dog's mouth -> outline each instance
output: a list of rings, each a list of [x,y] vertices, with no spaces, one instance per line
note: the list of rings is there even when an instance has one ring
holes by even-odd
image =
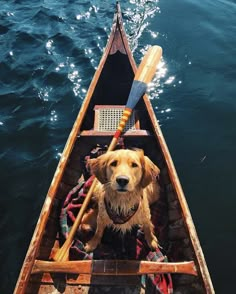
[[[120,192],[127,192],[128,190],[124,188],[118,188],[117,191]]]

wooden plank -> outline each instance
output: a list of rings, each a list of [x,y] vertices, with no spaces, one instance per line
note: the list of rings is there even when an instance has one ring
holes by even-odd
[[[94,261],[87,260],[75,261],[53,262],[46,261],[40,260],[36,260],[33,267],[32,272],[34,274],[43,272],[64,273],[92,274],[95,275],[140,275],[144,274],[167,273],[184,273],[192,275],[196,275],[197,274],[194,262],[191,261],[187,262],[177,262],[173,263],[159,262],[142,261],[124,260],[92,260]]]
[[[114,131],[104,131],[106,132],[91,130],[85,130],[80,133],[80,136],[106,136],[113,137],[115,133]],[[123,136],[121,137],[136,136],[134,137],[141,136],[150,136],[150,132],[149,132],[146,130],[130,130],[121,135]]]
[[[44,273],[41,282],[44,284],[54,284],[56,279],[64,280],[67,285],[72,285],[70,286],[79,285],[126,285],[124,286],[136,285],[140,283],[140,276],[115,276],[111,275],[107,277],[108,276],[94,276],[87,274],[65,274],[63,277],[61,273],[59,277],[58,274],[56,274]],[[37,281],[37,278],[38,274],[34,274],[33,276],[32,274],[32,282]]]

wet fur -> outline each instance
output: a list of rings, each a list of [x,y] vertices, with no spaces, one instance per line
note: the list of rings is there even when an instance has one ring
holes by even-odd
[[[85,247],[86,251],[92,251],[97,247],[101,240],[105,227],[109,226],[124,233],[129,230],[135,225],[142,225],[146,241],[151,249],[156,249],[158,245],[157,239],[153,233],[154,226],[151,222],[151,215],[149,205],[158,200],[159,194],[159,186],[157,183],[156,178],[160,171],[158,167],[145,155],[142,150],[118,150],[108,152],[95,159],[91,159],[89,163],[91,173],[95,175],[99,181],[95,189],[94,194],[98,204],[98,210],[90,211],[89,215],[85,215],[82,221],[82,226],[90,226],[85,222],[94,222],[95,218],[97,222],[95,235],[87,243]],[[108,215],[105,207],[104,198],[110,204],[111,208],[119,214],[121,212],[127,213],[135,204],[140,203],[137,211],[125,224],[114,224]],[[120,186],[116,180],[121,176],[126,176],[129,180],[124,189],[120,190]]]

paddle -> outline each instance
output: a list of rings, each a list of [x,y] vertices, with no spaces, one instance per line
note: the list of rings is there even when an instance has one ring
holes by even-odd
[[[116,146],[118,140],[134,108],[142,96],[145,92],[147,88],[147,84],[151,81],[156,71],[157,65],[162,55],[162,48],[158,46],[150,47],[143,59],[135,75],[134,79],[128,99],[127,103],[124,110],[123,114],[116,132],[108,148],[108,151],[112,151]],[[56,252],[53,258],[56,261],[64,261],[68,260],[69,254],[69,249],[73,241],[76,232],[81,222],[84,213],[88,205],[95,187],[98,181],[96,178],[95,178],[90,188],[82,205],[74,223],[66,240],[62,247]]]

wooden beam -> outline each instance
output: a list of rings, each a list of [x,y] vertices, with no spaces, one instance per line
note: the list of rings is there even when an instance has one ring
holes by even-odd
[[[58,262],[50,261],[36,260],[34,264],[32,272],[33,274],[46,272],[63,273],[83,274],[102,275],[139,275],[146,274],[169,273],[176,273],[183,274],[198,275],[193,261],[183,262],[177,262],[173,263],[165,262],[140,261],[132,260],[90,260],[72,261]]]

